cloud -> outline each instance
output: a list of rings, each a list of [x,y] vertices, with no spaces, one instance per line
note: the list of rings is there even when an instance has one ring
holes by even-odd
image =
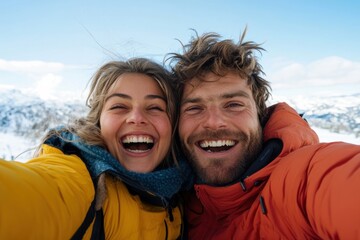
[[[62,79],[62,77],[57,75],[51,74],[45,74],[41,79],[37,81],[36,85],[36,89],[37,89],[41,91],[46,91],[54,89],[61,83]]]
[[[45,100],[57,100],[59,97],[59,87],[63,80],[62,76],[54,74],[48,73],[50,74],[45,74],[38,78],[30,89],[28,87],[20,89],[22,91],[29,95],[38,97]]]
[[[62,71],[65,67],[65,65],[61,63],[55,62],[47,62],[34,60],[30,61],[10,61],[2,59],[0,59],[0,71],[18,72],[30,74],[37,74],[52,73]]]
[[[26,79],[30,83],[29,87],[22,87],[23,90],[33,94],[44,99],[51,99],[56,95],[56,91],[63,80],[63,77],[59,74],[65,69],[65,65],[63,63],[55,62],[49,62],[33,60],[31,61],[11,61],[0,59],[0,71],[16,73],[23,75],[23,79],[22,80]],[[6,84],[8,85],[1,86],[1,88],[11,88],[12,84]]]
[[[0,84],[0,90],[8,90],[13,89],[16,87],[14,85],[6,84]]]
[[[311,62],[307,64],[282,62],[282,64],[278,64],[274,71],[267,75],[272,84],[273,88],[283,89],[287,88],[291,89],[300,87],[323,86],[332,86],[340,84],[345,85],[356,84],[360,84],[360,62],[350,61],[346,59],[334,56]]]

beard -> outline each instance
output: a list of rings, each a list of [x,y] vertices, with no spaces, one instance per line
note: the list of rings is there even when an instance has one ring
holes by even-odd
[[[201,182],[209,185],[220,186],[226,185],[234,181],[239,179],[249,166],[256,158],[262,149],[262,129],[259,127],[247,135],[242,132],[236,132],[225,130],[211,131],[207,131],[190,136],[188,142],[188,146],[193,146],[188,149],[182,140],[182,148],[187,158]],[[206,167],[202,166],[199,157],[195,152],[196,142],[200,139],[222,139],[220,138],[231,139],[235,139],[244,147],[235,155],[236,159],[232,163],[222,158],[212,158],[206,159],[207,163]]]

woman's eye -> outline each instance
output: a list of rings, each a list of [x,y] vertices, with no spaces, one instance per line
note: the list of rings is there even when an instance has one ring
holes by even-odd
[[[110,108],[110,110],[121,109],[126,109],[126,106],[125,105],[117,104],[116,105],[112,105]]]
[[[150,109],[152,110],[163,111],[165,110],[160,107],[152,107]]]
[[[160,106],[150,106],[148,109],[152,111],[159,111],[164,112],[165,110],[165,108]]]

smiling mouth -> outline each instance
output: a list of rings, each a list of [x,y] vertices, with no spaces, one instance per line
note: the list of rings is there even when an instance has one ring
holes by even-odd
[[[198,142],[198,146],[202,149],[207,152],[221,152],[226,151],[232,148],[236,143],[234,140],[203,140]]]
[[[151,136],[147,135],[128,135],[124,137],[123,137],[121,141],[123,146],[127,151],[135,153],[143,153],[149,151],[153,148],[154,144],[154,140]]]

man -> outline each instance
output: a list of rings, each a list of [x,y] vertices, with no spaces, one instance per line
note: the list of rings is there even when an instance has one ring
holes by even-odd
[[[173,54],[171,58],[173,70],[179,80],[178,88],[181,100],[179,126],[179,136],[183,150],[198,176],[192,192],[186,202],[186,211],[190,239],[360,239],[360,146],[344,143],[320,143],[316,134],[302,118],[284,102],[267,108],[266,103],[270,93],[270,84],[259,75],[263,74],[254,52],[264,50],[255,42],[244,42],[245,31],[237,45],[231,40],[222,40],[218,34],[210,33],[195,37],[185,46],[183,54]]]

